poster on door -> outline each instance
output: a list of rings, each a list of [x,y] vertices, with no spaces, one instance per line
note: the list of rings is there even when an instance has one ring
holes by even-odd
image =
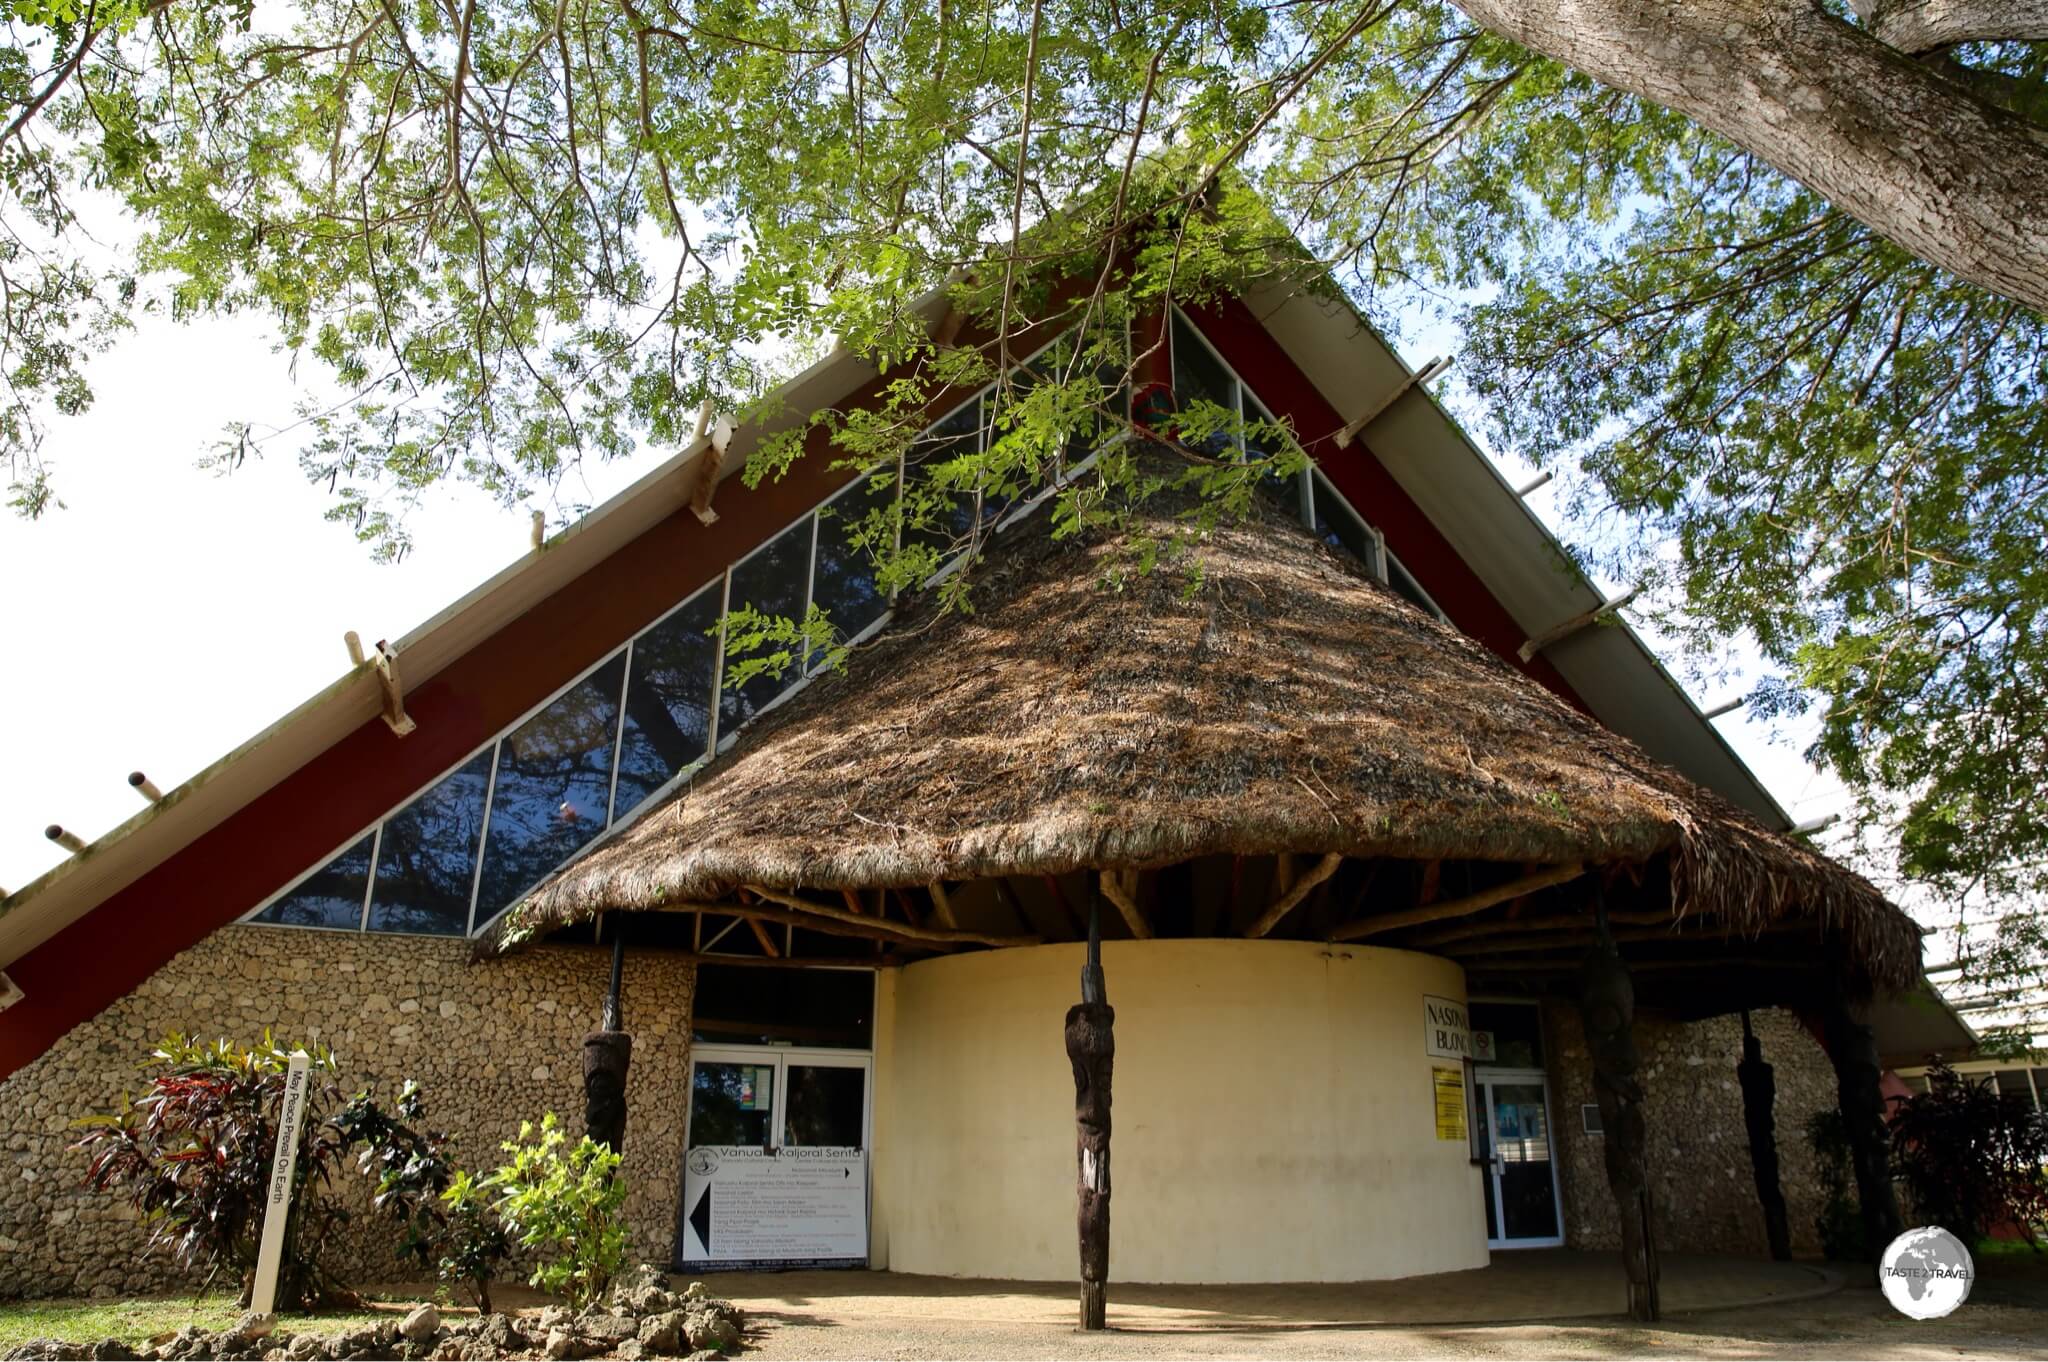
[[[734,1267],[864,1262],[868,1253],[866,1152],[856,1147],[792,1146],[770,1151],[757,1146],[703,1146],[692,1147],[685,1156],[682,1258],[685,1263]]]

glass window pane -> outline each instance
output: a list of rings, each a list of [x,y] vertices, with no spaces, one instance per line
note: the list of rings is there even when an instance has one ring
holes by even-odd
[[[1416,580],[1390,552],[1387,556],[1388,584],[1399,594],[1426,612],[1434,616],[1438,614],[1436,607],[1430,601]]]
[[[625,660],[621,652],[502,740],[492,794],[475,922],[488,921],[606,827],[614,747]]]
[[[383,828],[368,926],[370,930],[445,935],[466,935],[470,894],[493,751],[486,749],[389,819]]]
[[[1177,409],[1185,412],[1197,401],[1208,401],[1229,411],[1235,409],[1235,381],[1189,325],[1176,312],[1171,321],[1174,388]],[[1214,457],[1234,446],[1228,434],[1219,432],[1201,441],[1191,442],[1190,446]]]
[[[732,570],[729,598],[731,611],[750,606],[762,615],[800,620],[804,613],[811,557],[814,516],[805,516]],[[738,689],[721,683],[720,743],[786,690],[800,676],[800,668],[794,664],[777,677],[761,672]],[[745,658],[726,657],[726,670]]]
[[[1315,474],[1315,533],[1328,544],[1349,554],[1370,574],[1376,576],[1376,540],[1371,530],[1327,479]]]
[[[1997,1089],[2001,1094],[2025,1098],[2032,1105],[2032,1091],[2027,1072],[2023,1069],[1999,1069],[1995,1074]]]
[[[873,1045],[874,975],[869,971],[704,964],[698,968],[692,1015],[693,1034],[696,1041],[756,1044],[794,1044],[809,1047],[868,1049]]]
[[[820,512],[812,599],[827,615],[841,639],[852,639],[876,621],[888,610],[888,598],[876,581],[873,545],[856,545],[854,538],[868,528],[872,513],[887,506],[896,493],[892,482],[877,489],[865,475]]]
[[[790,1146],[864,1148],[865,1069],[857,1067],[807,1064],[792,1060],[787,1067],[785,1143]]]
[[[1311,469],[1304,465],[1290,475],[1269,469],[1261,476],[1259,488],[1289,515],[1297,519],[1301,516],[1301,479],[1311,475]],[[1242,394],[1243,416],[1246,422],[1273,422],[1273,417],[1249,390],[1245,389]],[[1248,448],[1248,457],[1271,457],[1287,451],[1291,446],[1283,440],[1264,439]]]
[[[904,490],[904,543],[929,546],[937,555],[939,567],[962,547],[973,521],[972,494],[934,485],[932,475],[978,450],[980,433],[980,405],[978,397],[934,425],[914,442],[906,457],[906,484]]]
[[[1535,1004],[1472,1002],[1467,1005],[1471,1029],[1491,1032],[1494,1038],[1495,1059],[1491,1063],[1503,1067],[1534,1069],[1543,1067],[1544,1060],[1539,1009]]]
[[[693,1065],[691,1106],[688,1140],[692,1148],[706,1145],[766,1147],[772,1138],[775,1065],[740,1064],[699,1060]]]
[[[614,820],[631,812],[686,767],[706,754],[717,654],[716,628],[721,600],[720,582],[712,583],[634,640],[622,748],[619,760]]]
[[[361,928],[364,896],[367,888],[374,834],[368,835],[323,866],[257,916],[252,921],[286,925],[354,929]]]

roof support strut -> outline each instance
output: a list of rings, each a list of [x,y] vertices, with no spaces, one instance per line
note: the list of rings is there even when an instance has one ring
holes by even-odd
[[[1264,937],[1296,906],[1312,891],[1336,871],[1343,859],[1341,853],[1331,852],[1322,857],[1320,861],[1281,893],[1267,909],[1243,933],[1248,938]]]
[[[1514,898],[1577,878],[1586,871],[1581,863],[1574,862],[1556,866],[1459,899],[1397,912],[1372,916],[1342,925],[1329,934],[1330,942],[1353,940],[1424,923],[1471,915]]]
[[[1136,871],[1119,871],[1103,870],[1099,876],[1102,896],[1108,898],[1122,915],[1134,939],[1150,939],[1155,935],[1136,901]]]
[[[1638,595],[1641,587],[1636,587],[1590,610],[1574,616],[1554,627],[1530,638],[1521,645],[1516,653],[1524,664],[1533,660],[1536,655],[1551,646],[1596,624],[1623,608]]]
[[[1420,369],[1411,374],[1396,388],[1365,413],[1336,432],[1335,440],[1339,447],[1346,447],[1372,423],[1412,388],[1426,384],[1450,368],[1453,361],[1450,357],[1439,357],[1431,360]]]
[[[692,512],[703,525],[716,523],[718,516],[711,505],[733,432],[731,421],[721,414],[712,422],[708,403],[699,418],[699,437],[703,438],[708,431],[708,444],[700,457],[695,482],[689,503]]]

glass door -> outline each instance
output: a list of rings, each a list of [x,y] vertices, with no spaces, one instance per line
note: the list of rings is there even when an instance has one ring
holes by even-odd
[[[1556,1246],[1563,1242],[1559,1212],[1560,1204],[1544,1074],[1539,1071],[1481,1071],[1475,1075],[1483,1118],[1478,1126],[1486,1168],[1484,1183],[1489,1248]]]
[[[699,1047],[692,1055],[686,1148],[675,1260],[676,1269],[805,1265],[865,1265],[867,1254],[867,1154],[871,1061],[867,1055],[761,1047]]]

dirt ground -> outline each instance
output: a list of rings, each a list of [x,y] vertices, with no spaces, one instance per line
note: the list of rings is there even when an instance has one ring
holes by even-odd
[[[1838,1274],[1817,1294],[1731,1307],[1672,1313],[1656,1328],[1633,1327],[1611,1317],[1461,1324],[1381,1324],[1296,1318],[1300,1305],[1263,1288],[1222,1289],[1226,1299],[1205,1310],[1137,1303],[1120,1311],[1113,1292],[1110,1331],[1087,1335],[1046,1315],[1047,1300],[1035,1293],[958,1294],[939,1298],[776,1290],[774,1277],[712,1279],[710,1285],[749,1308],[748,1359],[1329,1358],[1420,1358],[1441,1359],[1665,1357],[1754,1358],[2048,1358],[2048,1272],[1982,1272],[1969,1301],[1947,1319],[1918,1323],[1894,1312],[1874,1287],[1848,1284]]]

